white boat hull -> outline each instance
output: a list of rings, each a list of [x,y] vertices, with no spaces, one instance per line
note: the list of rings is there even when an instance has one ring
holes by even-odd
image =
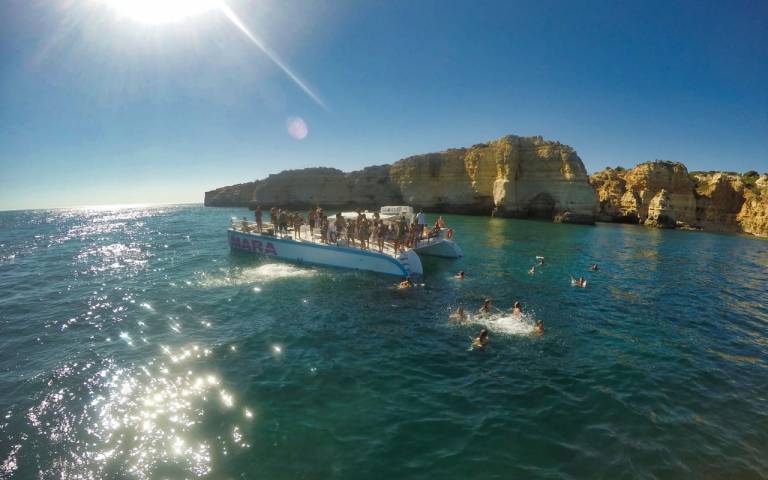
[[[438,237],[436,238],[418,241],[414,250],[417,254],[447,258],[459,258],[463,256],[463,252],[459,246],[454,241]]]
[[[259,254],[268,257],[273,257],[294,262],[330,266],[349,269],[370,271],[403,277],[414,275],[421,275],[423,271],[420,259],[413,250],[407,250],[401,253],[397,257],[384,253],[356,248],[318,243],[306,240],[298,240],[229,229],[228,234],[229,244],[232,249]]]

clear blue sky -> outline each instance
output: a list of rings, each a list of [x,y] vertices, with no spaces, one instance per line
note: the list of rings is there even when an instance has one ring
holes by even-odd
[[[211,10],[166,24],[143,24],[109,3],[120,0],[6,0],[0,3],[0,209],[12,209],[114,203],[201,202],[204,190],[258,178],[283,169],[322,165],[349,170],[372,164],[389,163],[409,155],[474,144],[507,134],[538,135],[574,146],[590,172],[615,165],[631,166],[645,160],[666,159],[684,162],[690,169],[768,170],[768,1],[604,1],[360,1],[225,0],[238,19],[326,106],[321,106],[220,10]],[[310,133],[298,141],[285,129],[288,117],[303,117]]]

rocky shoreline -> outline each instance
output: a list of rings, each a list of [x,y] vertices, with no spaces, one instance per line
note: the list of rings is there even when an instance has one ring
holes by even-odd
[[[279,205],[291,209],[305,209],[319,205],[332,209],[407,204],[432,212],[489,215],[508,217],[550,219],[557,222],[591,224],[597,221],[641,224],[652,227],[698,229],[768,236],[768,174],[721,172],[689,172],[682,163],[663,161],[642,163],[631,169],[609,168],[589,176],[582,161],[573,148],[555,141],[548,141],[539,136],[523,137],[508,135],[487,143],[405,158],[390,165],[371,166],[358,171],[346,172],[332,168],[311,168],[284,171],[261,180],[215,189],[205,193],[205,206],[238,207]]]

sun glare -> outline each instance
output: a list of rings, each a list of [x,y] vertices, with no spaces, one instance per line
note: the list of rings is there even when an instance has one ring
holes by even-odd
[[[179,22],[191,17],[221,7],[221,0],[101,0],[120,16],[139,23],[152,25]]]

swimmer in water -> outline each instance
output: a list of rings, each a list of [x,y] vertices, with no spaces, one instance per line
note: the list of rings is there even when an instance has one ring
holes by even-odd
[[[487,314],[491,313],[492,303],[491,299],[490,298],[486,298],[483,305],[480,307],[479,312],[481,314]]]
[[[402,289],[409,288],[414,286],[410,276],[405,278],[398,284],[398,288]]]
[[[513,315],[518,317],[521,316],[522,312],[522,307],[519,301],[516,301],[513,307],[512,312]]]
[[[536,269],[535,265],[534,266],[533,265],[529,271],[527,272],[532,275],[536,273]]]
[[[586,285],[586,281],[584,277],[582,275],[578,280],[578,286],[582,287],[583,289]]]
[[[537,320],[534,327],[534,333],[537,335],[542,335],[544,332],[544,324],[543,320]]]
[[[472,344],[472,348],[483,349],[488,343],[490,339],[487,329],[482,329],[477,337],[474,338]]]
[[[451,314],[450,319],[453,320],[458,321],[462,321],[466,319],[466,314],[464,310],[463,306],[459,306],[455,312]]]
[[[535,258],[537,258],[539,265],[543,266],[544,264],[544,257],[542,256],[538,256]]]
[[[598,264],[593,264],[590,268],[591,271],[598,271],[599,269],[599,268]]]
[[[465,277],[465,273],[462,269],[462,271],[459,271],[457,275],[454,277],[457,279],[463,280]]]

